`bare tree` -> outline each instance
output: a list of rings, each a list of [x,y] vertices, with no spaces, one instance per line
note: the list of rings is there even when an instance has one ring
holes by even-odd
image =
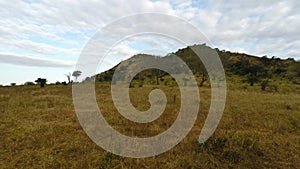
[[[71,73],[69,71],[69,73],[64,75],[67,77],[68,81],[68,83],[71,83]]]

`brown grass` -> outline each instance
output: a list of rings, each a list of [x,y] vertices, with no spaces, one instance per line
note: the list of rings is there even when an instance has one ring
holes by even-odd
[[[92,142],[82,129],[76,117],[73,106],[71,86],[53,86],[42,88],[32,86],[0,87],[0,168],[300,168],[300,97],[299,90],[293,91],[286,90],[277,92],[262,92],[257,88],[230,87],[226,108],[221,121],[214,135],[205,144],[199,144],[197,141],[210,104],[210,89],[205,87],[200,89],[201,101],[201,109],[194,127],[187,137],[179,144],[168,152],[154,157],[142,159],[135,159],[120,157],[107,152]],[[180,102],[173,103],[173,95],[180,97],[178,89],[174,87],[161,87],[167,95],[168,103],[166,110],[160,118],[149,124],[139,124],[131,122],[119,115],[113,105],[109,93],[111,88],[106,84],[98,84],[96,88],[99,106],[108,122],[116,129],[122,133],[130,136],[147,137],[155,135],[167,129],[175,120],[180,106]],[[149,92],[156,86],[147,86],[131,88],[131,101],[140,110],[147,110],[150,106],[147,100]]]

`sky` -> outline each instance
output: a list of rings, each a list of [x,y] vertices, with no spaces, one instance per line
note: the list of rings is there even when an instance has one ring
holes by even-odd
[[[60,0],[56,1],[46,0],[0,0],[0,68],[1,72],[0,79],[0,84],[5,85],[12,83],[22,84],[28,81],[33,81],[38,78],[47,78],[48,82],[67,81],[66,74],[75,70],[75,66],[82,50],[91,38],[102,28],[119,19],[135,14],[152,12],[166,14],[180,18],[195,26],[209,40],[211,47],[260,56],[268,55],[268,57],[293,58],[300,61],[300,1],[296,0],[283,1],[269,0],[254,1],[250,0],[218,0],[214,1],[196,0],[92,0]],[[113,47],[104,63],[97,71],[101,72],[113,66],[119,62],[137,53],[147,53],[155,51],[150,48],[154,40],[165,43],[155,54],[161,55],[175,51],[183,45],[163,37],[146,35],[129,38]]]

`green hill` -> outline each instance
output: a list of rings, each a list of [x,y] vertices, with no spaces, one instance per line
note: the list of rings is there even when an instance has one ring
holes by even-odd
[[[300,84],[300,62],[296,61],[292,58],[284,59],[277,58],[274,56],[270,58],[266,56],[261,57],[245,54],[216,49],[213,49],[218,53],[224,68],[226,74],[227,82],[233,82],[241,84],[248,84],[253,87],[255,84],[260,85],[262,90],[273,87],[273,90],[277,90],[278,81],[290,84]],[[122,63],[122,65],[139,64],[134,62],[140,57],[155,57],[162,60],[170,58],[174,54],[183,60],[189,67],[194,74],[197,80],[198,86],[209,85],[209,79],[205,68],[203,64],[192,48],[201,50],[204,49],[212,49],[205,45],[194,45],[179,50],[175,52],[162,57],[145,54],[139,54],[132,57],[120,63],[111,69],[94,76],[97,81],[111,81],[115,70]],[[149,69],[144,71],[143,71],[136,75],[132,83],[137,83],[141,85],[146,84],[150,84],[157,85],[161,84],[168,85],[173,84],[172,79],[168,73],[155,69]],[[173,69],[180,69],[175,65]]]

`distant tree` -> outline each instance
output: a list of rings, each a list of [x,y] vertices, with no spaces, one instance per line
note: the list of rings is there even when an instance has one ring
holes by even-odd
[[[31,85],[35,85],[34,82],[33,82],[27,81],[29,82],[25,82],[24,85],[29,86]]]
[[[42,78],[38,78],[38,79],[34,81],[43,88],[45,85],[47,81],[47,80]]]
[[[16,83],[10,83],[11,86],[16,86]]]
[[[248,82],[250,86],[254,86],[254,84],[259,82],[260,80],[258,76],[252,74],[248,74],[250,75],[247,75],[246,81]]]
[[[91,81],[91,78],[90,77],[86,77],[84,81]]]
[[[287,58],[287,60],[295,62],[295,59],[293,58]]]
[[[64,75],[67,77],[68,81],[68,83],[71,83],[71,73],[69,71],[69,73]]]
[[[84,81],[85,82],[92,82],[96,79],[93,77],[86,77]]]
[[[69,84],[65,81],[64,82],[60,83],[66,86],[67,85]]]
[[[80,76],[82,72],[78,70],[77,70],[73,72],[72,75],[73,76],[75,77],[75,81],[76,83],[79,76]]]
[[[261,56],[260,60],[264,66],[269,66],[271,63],[271,59],[269,59],[266,55],[262,57]]]
[[[154,69],[154,73],[156,81],[156,85],[160,85],[159,84],[160,79],[166,74],[164,72],[158,69]]]
[[[57,85],[59,85],[62,84],[58,81],[57,80],[55,84]]]
[[[97,80],[101,82],[106,81],[111,81],[114,73],[112,72],[114,71],[107,71],[101,74],[101,76],[95,78],[99,79]],[[117,81],[120,80],[124,80],[122,79],[117,79]]]

